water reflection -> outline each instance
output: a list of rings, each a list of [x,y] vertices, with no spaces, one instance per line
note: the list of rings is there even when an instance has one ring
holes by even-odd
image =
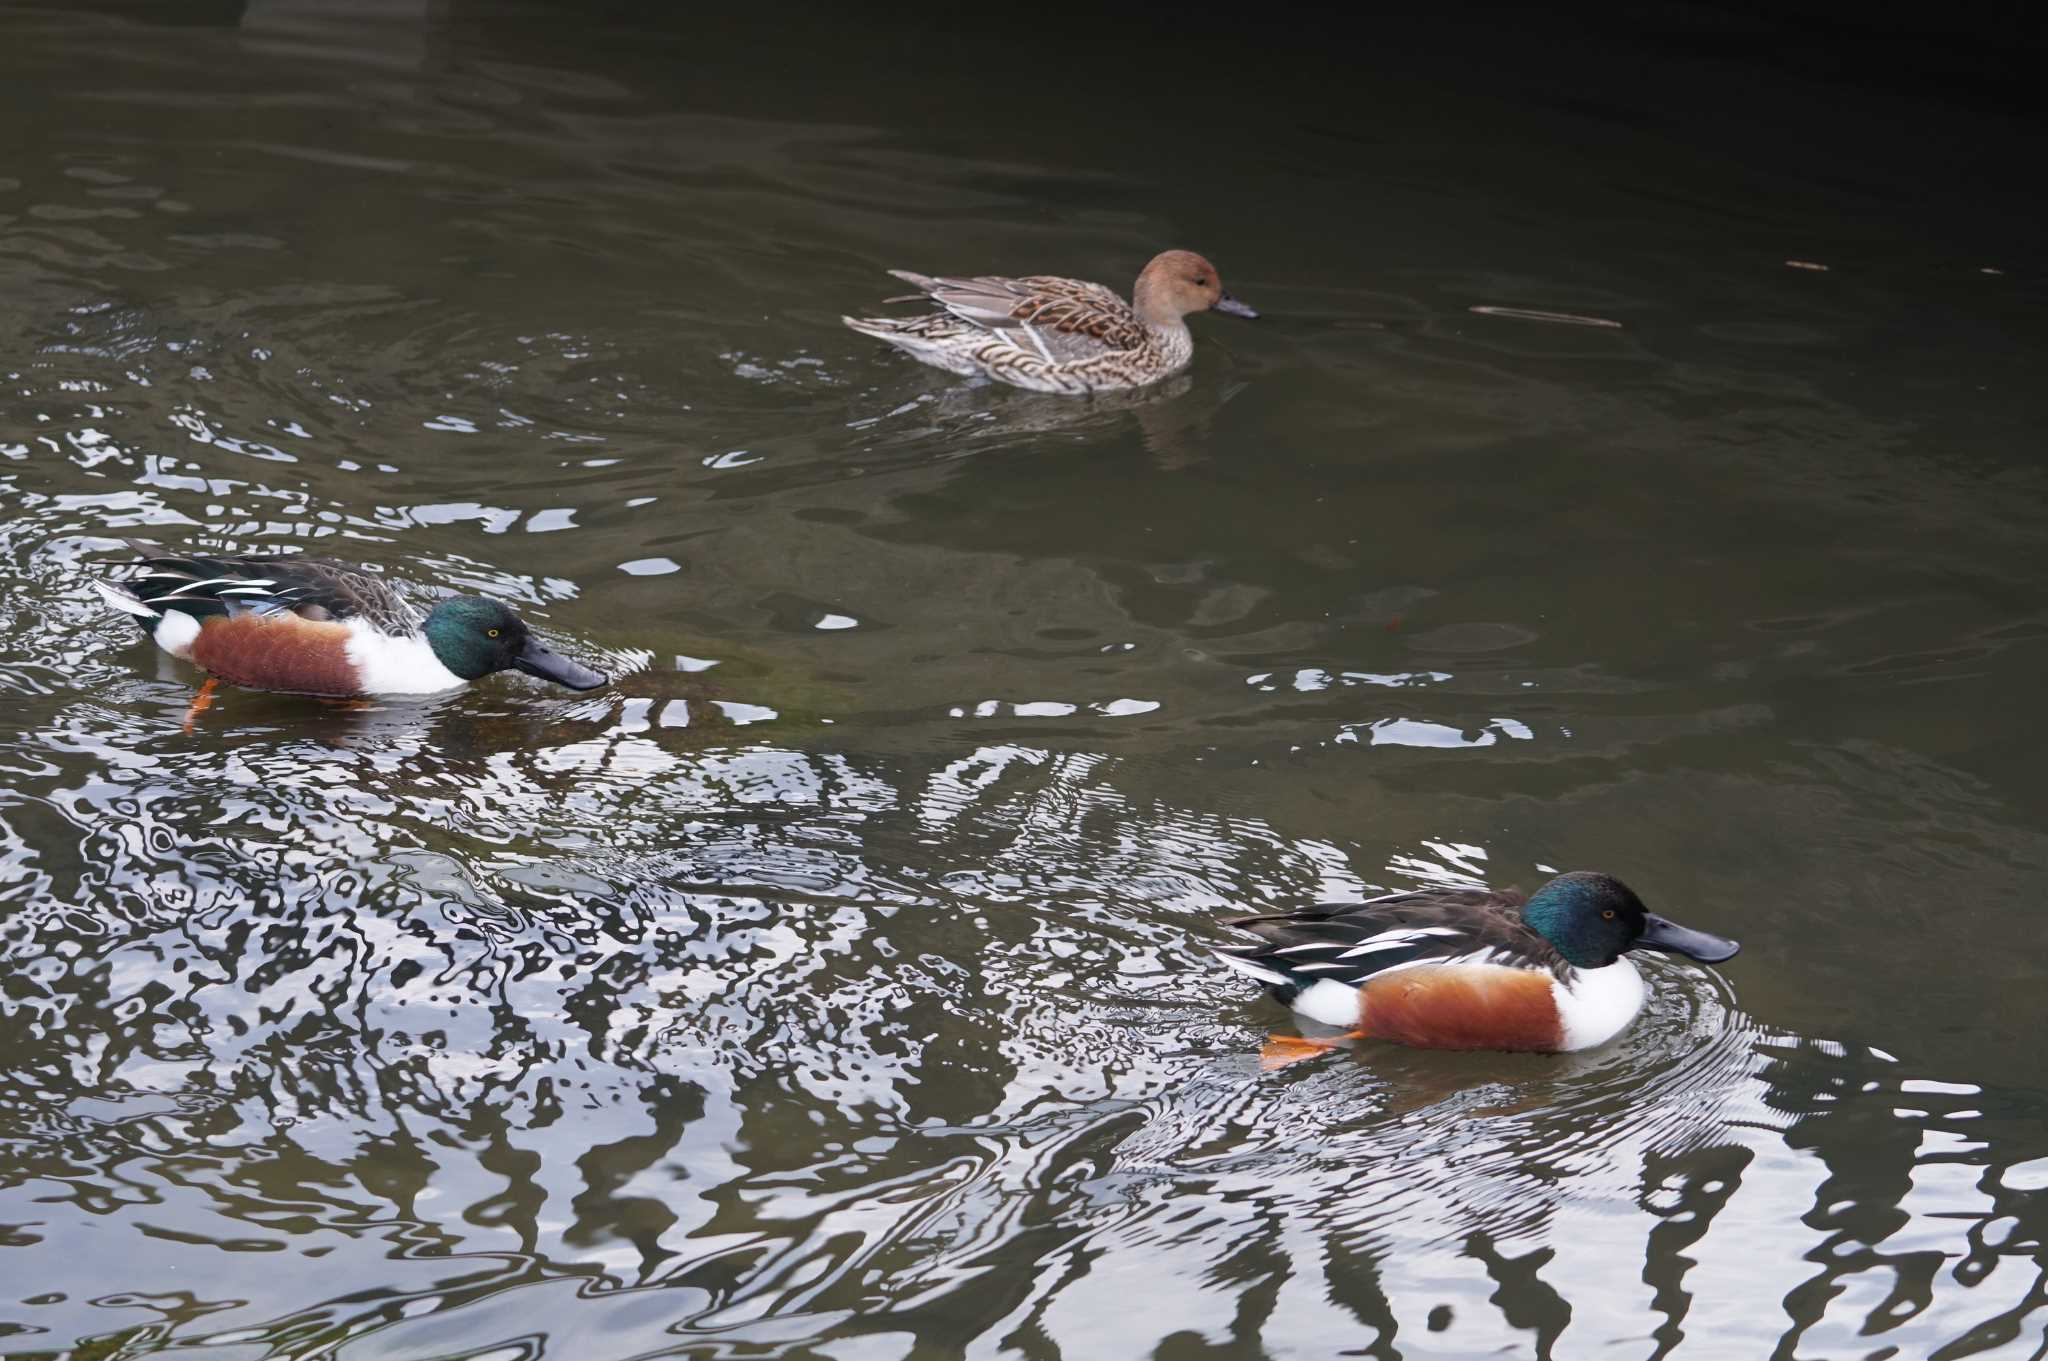
[[[1114,762],[1005,745],[929,770],[767,745],[677,750],[662,730],[531,720],[519,742],[473,740],[456,702],[410,733],[359,728],[344,742],[238,736],[169,758],[170,737],[88,706],[40,736],[51,792],[6,806],[8,1000],[0,1224],[17,1247],[16,1343],[94,1335],[369,1356],[528,1346],[811,1345],[827,1355],[903,1354],[908,1340],[1075,1355],[1193,1345],[1286,1352],[1333,1344],[1401,1355],[1576,1352],[1654,1338],[1659,1356],[1698,1336],[1751,1353],[1835,1354],[1865,1335],[1923,1354],[2014,1329],[2042,1290],[2038,1154],[2026,1096],[1920,1074],[1868,1049],[1771,1033],[1743,1014],[1713,974],[1663,967],[1645,1020],[1610,1049],[1555,1059],[1393,1051],[1268,1079],[1252,1057],[1265,1014],[1198,963],[1223,903],[1362,889],[1318,845],[1121,793]],[[189,1257],[194,1246],[264,1256],[262,1300]],[[177,1296],[106,1293],[109,1253],[130,1280],[187,1280]],[[1129,1309],[1131,1290],[1169,1280],[1178,1304],[1165,1316]],[[37,848],[80,846],[68,873]],[[891,852],[922,845],[929,873]],[[1417,846],[1413,864],[1458,865]]]

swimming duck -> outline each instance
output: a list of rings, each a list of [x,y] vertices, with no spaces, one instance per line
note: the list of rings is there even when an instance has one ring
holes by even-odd
[[[1677,953],[1711,964],[1736,955],[1737,941],[1686,928],[1648,911],[1628,886],[1605,874],[1575,872],[1557,876],[1528,898],[1512,891],[1441,887],[1391,894],[1362,902],[1243,917],[1229,922],[1261,938],[1262,944],[1217,948],[1221,962],[1265,984],[1273,996],[1312,1020],[1349,1029],[1332,1040],[1274,1035],[1262,1053],[1263,1067],[1275,1068],[1325,1052],[1347,1039],[1374,1038],[1425,1048],[1564,1052],[1599,1046],[1628,1027],[1647,1000],[1647,986],[1626,952],[1645,948]]]
[[[1193,251],[1171,250],[1157,255],[1139,275],[1129,304],[1103,285],[1055,276],[950,278],[893,270],[889,273],[915,286],[942,310],[908,319],[842,317],[847,327],[901,348],[920,361],[964,376],[982,375],[1034,391],[1078,395],[1143,387],[1184,369],[1192,357],[1192,339],[1183,317],[1207,309],[1251,319],[1259,314],[1222,290],[1215,267]]]
[[[316,557],[178,555],[145,540],[126,540],[144,570],[126,581],[93,583],[107,603],[133,618],[159,647],[212,673],[193,711],[203,708],[217,678],[245,688],[338,697],[430,693],[452,689],[495,672],[515,668],[579,691],[605,685],[606,676],[549,650],[514,612],[498,601],[468,594],[443,598],[423,620],[385,581]]]

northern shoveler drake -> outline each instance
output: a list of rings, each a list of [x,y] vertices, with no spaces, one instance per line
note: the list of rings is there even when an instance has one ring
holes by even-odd
[[[1259,314],[1224,291],[1213,265],[1193,251],[1171,250],[1157,255],[1139,275],[1129,304],[1103,285],[1055,276],[951,278],[894,270],[889,272],[916,287],[941,310],[914,318],[841,318],[849,328],[901,348],[920,361],[963,376],[985,376],[1031,390],[1074,395],[1138,388],[1160,381],[1188,366],[1193,342],[1184,317],[1208,309],[1251,319]]]
[[[1348,1039],[1375,1038],[1426,1048],[1560,1052],[1594,1048],[1630,1025],[1646,1001],[1647,986],[1626,952],[1647,947],[1717,964],[1737,954],[1738,942],[1684,927],[1648,911],[1628,886],[1605,874],[1577,872],[1557,876],[1527,899],[1512,891],[1440,888],[1390,894],[1363,902],[1236,918],[1231,923],[1261,938],[1261,944],[1217,948],[1221,962],[1263,983],[1274,997],[1315,1022],[1349,1028],[1333,1040],[1274,1035],[1261,1056],[1270,1069],[1320,1054]]]
[[[142,571],[125,581],[93,583],[109,604],[132,617],[160,648],[211,673],[199,710],[216,678],[245,688],[338,697],[432,693],[452,689],[495,672],[515,668],[576,690],[604,686],[606,676],[548,649],[513,611],[496,600],[466,594],[442,599],[423,620],[387,583],[334,562],[301,556],[211,556],[172,553],[149,541],[130,540]]]

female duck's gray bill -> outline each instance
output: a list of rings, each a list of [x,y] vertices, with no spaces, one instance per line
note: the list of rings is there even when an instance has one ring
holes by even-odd
[[[1213,310],[1249,319],[1255,319],[1261,314],[1225,291],[1213,305]]]
[[[608,683],[605,675],[562,656],[529,637],[512,663],[519,670],[578,691],[595,689]]]
[[[1720,963],[1732,957],[1740,950],[1739,943],[1731,939],[1687,928],[1653,913],[1648,913],[1642,934],[1635,943],[1637,947],[1681,954],[1705,963]]]

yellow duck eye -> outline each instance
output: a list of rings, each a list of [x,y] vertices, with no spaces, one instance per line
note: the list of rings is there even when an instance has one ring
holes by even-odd
[[[492,628],[487,630],[487,637],[495,638],[500,636],[501,630],[497,628]],[[1608,915],[1612,915],[1611,911]]]
[[[1603,919],[1613,920],[1616,915],[1615,909],[1605,909],[1602,914]]]

